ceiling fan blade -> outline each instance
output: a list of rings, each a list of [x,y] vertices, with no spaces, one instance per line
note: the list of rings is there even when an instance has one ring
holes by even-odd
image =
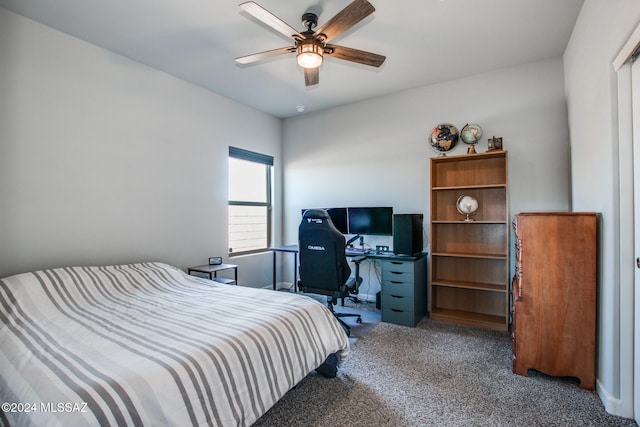
[[[290,38],[297,38],[304,39],[304,37],[296,30],[276,16],[253,1],[242,3],[238,6],[252,16],[259,20],[273,29]]]
[[[244,56],[236,58],[235,61],[241,64],[247,64],[251,63],[272,57],[277,56],[288,53],[295,52],[297,48],[293,47],[286,47],[282,48],[266,51]]]
[[[327,45],[326,54],[332,57],[362,64],[375,67],[378,67],[382,65],[386,59],[386,57],[381,55],[376,54],[356,49],[335,45]]]
[[[315,35],[322,34],[326,36],[325,42],[331,40],[350,28],[368,16],[376,10],[367,0],[355,0],[323,25],[315,32]]]
[[[319,67],[315,67],[317,68],[305,68],[304,71],[305,82],[305,86],[310,86],[315,85],[319,83]]]

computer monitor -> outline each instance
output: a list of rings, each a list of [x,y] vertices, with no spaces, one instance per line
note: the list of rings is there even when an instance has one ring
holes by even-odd
[[[389,236],[393,235],[393,207],[361,207],[357,208],[351,207],[348,210],[348,229],[350,234],[371,235],[382,235]]]
[[[327,211],[333,223],[338,230],[343,234],[348,234],[347,208],[323,208]],[[308,209],[302,209],[302,215],[304,215],[304,212]]]

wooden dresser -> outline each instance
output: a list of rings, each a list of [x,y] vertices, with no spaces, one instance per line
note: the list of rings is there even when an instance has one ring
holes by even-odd
[[[595,385],[596,294],[597,215],[593,213],[542,213],[521,213],[514,216],[513,224],[516,240],[516,267],[512,285],[513,300],[512,325],[513,347],[513,373],[525,376],[530,368],[551,376],[574,377],[580,380],[580,388],[593,390]]]

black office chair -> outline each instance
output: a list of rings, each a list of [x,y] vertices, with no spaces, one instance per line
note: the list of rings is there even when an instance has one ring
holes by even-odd
[[[305,212],[299,228],[299,287],[303,292],[323,295],[327,296],[328,308],[332,311],[347,333],[350,334],[350,327],[340,317],[356,317],[358,324],[362,322],[360,314],[336,313],[334,307],[338,299],[347,297],[350,292],[348,281],[351,273],[345,254],[345,238],[335,227],[326,210],[310,209]]]

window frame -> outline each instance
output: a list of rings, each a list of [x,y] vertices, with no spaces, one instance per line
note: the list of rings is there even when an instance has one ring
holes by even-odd
[[[229,146],[229,159],[233,158],[264,165],[265,167],[265,174],[266,188],[265,190],[266,202],[255,202],[236,200],[231,200],[227,194],[228,206],[239,206],[266,207],[266,247],[236,252],[230,250],[229,231],[230,233],[229,220],[229,216],[227,219],[228,256],[231,257],[265,252],[268,251],[272,240],[272,212],[273,208],[272,199],[272,181],[273,157],[271,156],[239,148],[231,146]]]

